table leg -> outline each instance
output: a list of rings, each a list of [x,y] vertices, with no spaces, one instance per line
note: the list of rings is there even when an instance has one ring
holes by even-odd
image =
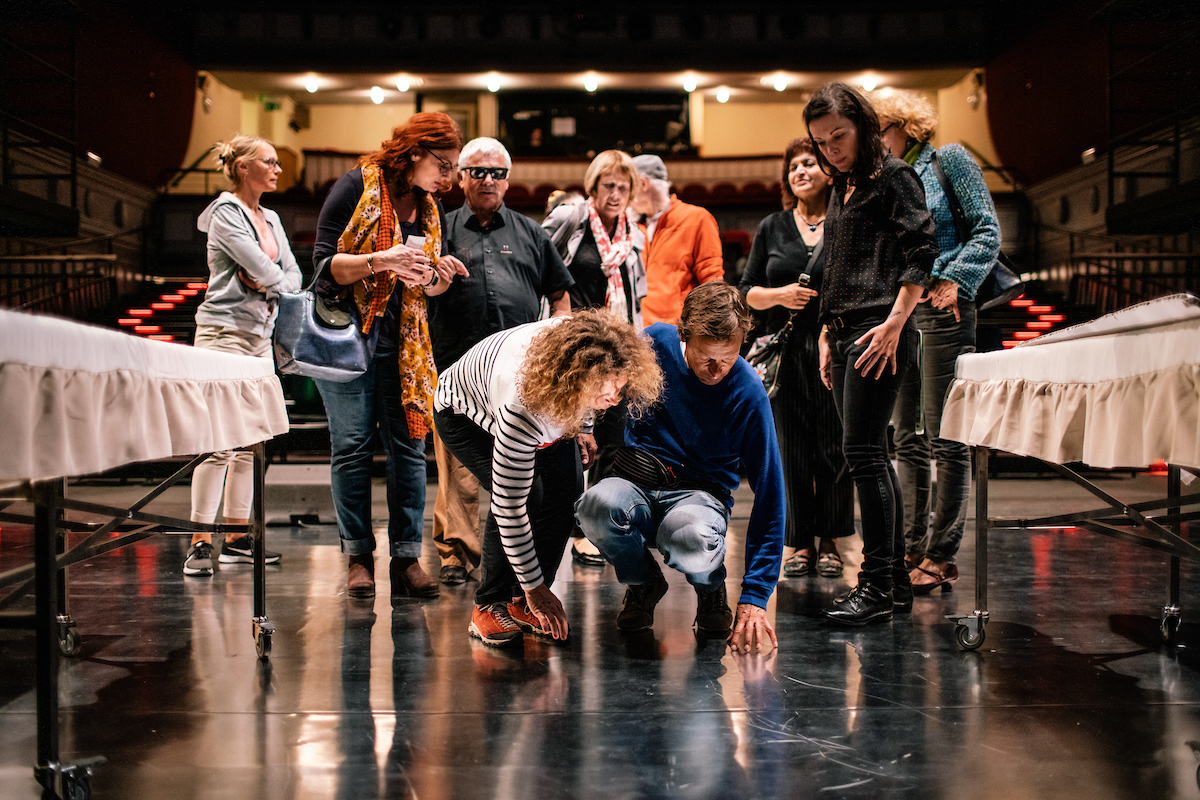
[[[264,660],[269,658],[274,627],[266,615],[265,602],[265,518],[265,443],[260,442],[253,446],[254,462],[253,476],[254,484],[254,496],[250,526],[250,533],[254,561],[253,566],[253,602],[254,612],[252,624],[252,630],[258,656]]]

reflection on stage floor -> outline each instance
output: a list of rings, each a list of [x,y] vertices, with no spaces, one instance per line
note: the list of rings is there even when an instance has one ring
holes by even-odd
[[[103,755],[90,785],[96,798],[430,798],[441,800],[484,798],[996,798],[1196,798],[1200,743],[1200,598],[1195,567],[1185,563],[1181,646],[1170,651],[1158,644],[1158,615],[1166,594],[1166,556],[1080,531],[992,535],[989,626],[981,650],[961,653],[945,616],[973,609],[973,537],[968,530],[959,560],[963,577],[948,591],[917,599],[913,616],[855,631],[827,627],[818,613],[854,581],[859,542],[849,541],[845,578],[784,579],[770,605],[781,647],[768,658],[735,655],[691,632],[696,595],[675,573],[651,633],[623,636],[614,625],[624,592],[610,570],[561,564],[555,582],[569,614],[571,638],[564,646],[531,639],[515,652],[492,650],[467,637],[474,580],[430,600],[388,599],[387,569],[378,570],[380,595],[371,603],[345,597],[345,565],[333,526],[270,528],[267,543],[284,558],[267,576],[268,609],[276,630],[269,662],[257,659],[251,633],[251,570],[223,564],[211,579],[182,577],[186,537],[154,538],[71,568],[71,602],[84,643],[79,657],[61,660],[61,748],[65,761]],[[0,630],[0,798],[36,798],[32,634]],[[990,483],[993,514],[1052,513],[1078,491],[1060,480],[1010,478]],[[750,492],[741,489],[730,536],[730,598],[736,600]],[[30,553],[29,529],[6,525],[0,531],[0,572],[25,562]],[[1125,474],[1104,481],[1133,501],[1160,491],[1163,477]],[[131,488],[77,485],[70,494],[103,502]],[[172,513],[187,514],[186,487],[163,498]],[[426,528],[425,568],[436,575],[437,558]]]

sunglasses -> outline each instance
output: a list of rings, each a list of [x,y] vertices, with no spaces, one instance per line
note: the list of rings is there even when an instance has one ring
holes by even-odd
[[[510,168],[500,167],[467,167],[462,170],[475,180],[484,180],[489,176],[498,181],[506,178]]]

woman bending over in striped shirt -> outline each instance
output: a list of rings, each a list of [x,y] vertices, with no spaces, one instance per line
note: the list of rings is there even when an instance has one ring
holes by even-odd
[[[569,631],[562,603],[549,589],[572,528],[574,503],[583,489],[579,454],[594,410],[609,408],[626,398],[634,416],[657,401],[662,379],[651,345],[632,325],[599,308],[519,326],[495,334],[479,342],[439,378],[435,399],[435,427],[447,447],[491,493],[491,504],[484,531],[480,583],[469,628],[471,635],[492,646],[520,643],[524,631],[564,641]]]

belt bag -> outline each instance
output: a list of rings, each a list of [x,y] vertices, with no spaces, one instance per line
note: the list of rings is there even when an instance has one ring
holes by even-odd
[[[625,479],[644,489],[695,489],[704,491],[724,502],[730,498],[730,492],[722,486],[705,482],[691,481],[680,481],[673,469],[648,451],[636,447],[622,446],[615,452],[612,470],[614,475]]]
[[[278,312],[273,337],[276,364],[280,372],[335,382],[347,382],[365,373],[372,357],[380,325],[374,325],[371,336],[364,336],[359,329],[356,309],[348,291],[344,303],[331,303],[318,296],[311,288],[297,293],[282,293],[278,298]]]

